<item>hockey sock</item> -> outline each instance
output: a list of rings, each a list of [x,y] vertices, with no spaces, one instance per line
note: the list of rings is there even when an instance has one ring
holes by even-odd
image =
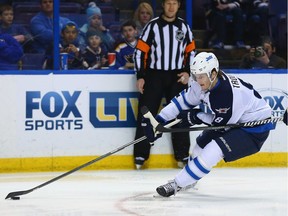
[[[196,144],[193,149],[192,152],[192,157],[193,159],[200,155],[201,154],[203,149],[197,144]]]
[[[213,140],[208,144],[206,145],[201,154],[197,157],[189,161],[187,165],[176,175],[175,180],[178,186],[183,187],[190,185],[194,183],[199,180],[211,171],[212,167],[216,165],[222,158],[223,160],[223,155],[222,151],[215,141]]]

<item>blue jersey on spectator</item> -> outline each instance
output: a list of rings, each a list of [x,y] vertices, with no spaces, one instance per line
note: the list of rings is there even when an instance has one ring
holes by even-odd
[[[21,46],[11,35],[7,34],[0,34],[0,70],[14,70],[18,69],[18,62],[21,58],[23,55],[23,50]]]
[[[30,24],[31,32],[33,36],[34,41],[33,45],[35,52],[40,53],[45,53],[46,50],[52,45],[53,41],[53,19],[52,17],[48,17],[42,12],[40,12],[34,16],[31,20]],[[59,21],[60,29],[62,29],[63,24],[68,22],[70,20],[68,19],[60,16]]]
[[[26,28],[19,24],[12,24],[12,25],[7,28],[6,28],[2,26],[0,26],[0,33],[3,34],[10,34],[12,36],[19,35],[23,35],[28,38],[26,39],[31,39],[32,36],[30,34],[27,30]]]
[[[121,67],[125,66],[126,63],[134,63],[133,59],[134,49],[135,51],[136,41],[135,44],[131,44],[125,41],[126,42],[121,43],[117,46],[115,50],[116,54],[116,58],[115,65],[110,67],[110,69],[118,69]]]
[[[33,40],[32,36],[27,30],[24,26],[17,24],[13,24],[8,27],[6,27],[0,26],[0,33],[3,34],[9,34],[14,37],[15,36],[22,35],[26,38],[25,39],[22,43],[18,42],[23,46],[24,51],[26,51],[30,49],[30,43],[31,45]]]

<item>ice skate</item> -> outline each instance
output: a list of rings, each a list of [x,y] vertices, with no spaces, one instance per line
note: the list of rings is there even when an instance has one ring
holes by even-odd
[[[143,157],[136,157],[134,160],[135,166],[137,170],[140,170],[144,164],[145,160]]]
[[[160,186],[156,188],[157,193],[162,196],[165,197],[170,197],[171,195],[175,195],[180,189],[181,191],[181,187],[178,187],[177,182],[176,184],[175,180],[171,180],[173,181],[170,181],[166,184]]]
[[[181,188],[180,191],[186,191],[192,189],[197,190],[199,190],[195,187],[198,181],[194,182],[194,183]]]

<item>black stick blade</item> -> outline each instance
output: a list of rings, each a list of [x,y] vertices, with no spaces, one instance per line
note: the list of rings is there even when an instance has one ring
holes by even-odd
[[[172,132],[172,129],[164,127],[163,125],[159,124],[158,124],[156,128],[157,129],[155,130],[163,133],[168,132]],[[173,130],[175,130],[174,128]]]
[[[31,188],[30,190],[20,191],[11,192],[7,195],[5,199],[9,199],[10,198],[19,196],[27,194],[33,191]]]
[[[141,107],[141,111],[142,115],[144,115],[149,112],[149,110],[146,106],[142,106],[144,107]]]

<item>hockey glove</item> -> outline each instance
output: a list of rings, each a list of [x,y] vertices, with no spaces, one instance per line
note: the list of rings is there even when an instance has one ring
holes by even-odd
[[[288,116],[288,110],[287,108],[283,116],[283,121],[288,127],[288,118],[287,120]]]
[[[158,138],[162,137],[162,133],[155,133],[154,129],[150,121],[150,119],[143,117],[142,119],[141,126],[142,126],[144,130],[144,134],[146,135],[147,139],[149,142],[152,147],[154,144],[154,140],[155,142]]]
[[[182,119],[182,120],[178,125],[181,127],[188,127],[192,126],[196,124],[200,124],[204,123],[197,117],[198,112],[199,113],[203,111],[200,109],[190,109],[192,110],[187,110],[180,112],[178,116],[177,117],[178,119]]]

